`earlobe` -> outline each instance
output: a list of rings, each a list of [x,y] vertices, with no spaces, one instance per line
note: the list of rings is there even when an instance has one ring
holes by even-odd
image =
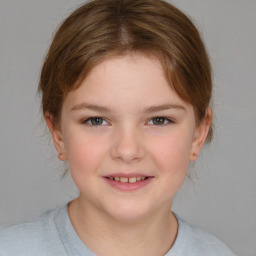
[[[190,161],[195,161],[198,157],[199,154],[206,140],[208,133],[209,132],[212,120],[212,112],[210,107],[208,107],[206,111],[206,114],[204,119],[196,129],[194,135],[191,151]]]
[[[65,148],[62,136],[61,130],[58,128],[56,128],[54,124],[52,115],[48,112],[47,111],[44,115],[45,120],[50,132],[52,137],[53,143],[56,149],[58,154],[58,158],[62,161],[66,161],[67,159],[65,151]]]

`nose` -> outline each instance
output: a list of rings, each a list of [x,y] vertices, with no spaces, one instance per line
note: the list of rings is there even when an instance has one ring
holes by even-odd
[[[116,160],[121,161],[128,164],[139,161],[145,157],[145,150],[142,137],[140,134],[133,129],[129,128],[131,129],[125,128],[127,129],[122,129],[118,131],[115,131],[111,150],[111,154],[112,158]]]

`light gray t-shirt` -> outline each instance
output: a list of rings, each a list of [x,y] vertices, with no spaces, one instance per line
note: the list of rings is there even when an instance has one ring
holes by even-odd
[[[11,226],[0,230],[0,256],[67,256],[91,256],[95,254],[87,248],[85,244],[80,239],[71,223],[67,210],[67,205],[63,208],[52,210],[47,212],[34,221]],[[221,242],[213,236],[196,228],[195,228],[178,218],[179,225],[178,234],[175,243],[166,255],[167,256],[234,256],[234,254]]]

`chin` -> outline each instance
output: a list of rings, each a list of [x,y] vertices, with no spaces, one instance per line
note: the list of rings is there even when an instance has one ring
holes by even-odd
[[[127,203],[122,203],[116,204],[109,208],[110,209],[105,209],[109,216],[110,216],[116,221],[122,222],[126,223],[125,222],[131,223],[132,222],[137,222],[143,219],[151,213],[150,209],[144,205],[136,203],[131,203],[125,202]]]

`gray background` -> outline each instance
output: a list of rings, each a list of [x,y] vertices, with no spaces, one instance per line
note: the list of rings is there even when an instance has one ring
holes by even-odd
[[[221,239],[238,255],[247,256],[256,255],[256,109],[256,0],[239,1],[235,0],[176,0],[171,2],[191,16],[196,23],[203,36],[210,54],[214,72],[214,86],[215,138],[212,144],[204,150],[195,166],[191,167],[192,182],[188,179],[176,198],[173,209],[184,219],[212,233]],[[47,132],[44,128],[39,111],[39,99],[35,96],[41,64],[56,27],[63,18],[79,4],[83,2],[78,0],[0,0],[0,143],[0,226],[18,222],[37,216],[46,210],[61,205],[70,200],[77,194],[70,178],[61,181],[60,177],[63,166],[57,159]]]

